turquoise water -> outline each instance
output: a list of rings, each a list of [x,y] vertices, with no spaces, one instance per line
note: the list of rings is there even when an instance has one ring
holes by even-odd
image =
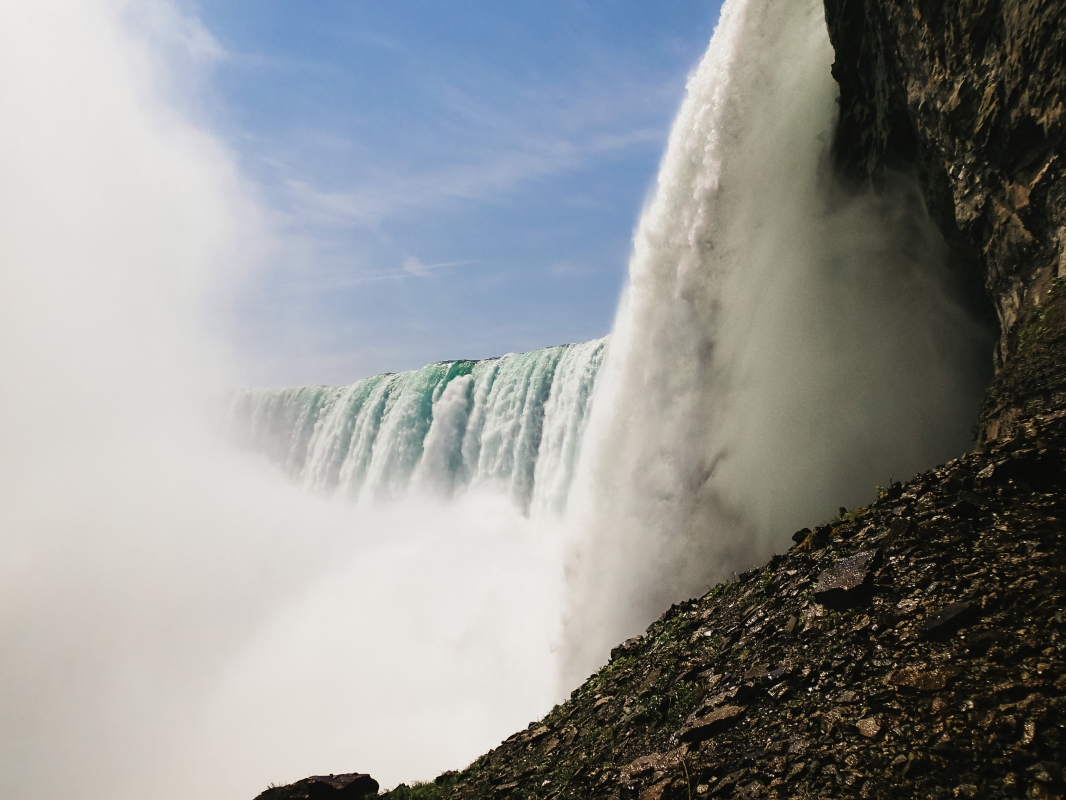
[[[396,499],[412,489],[447,497],[473,487],[487,486],[506,492],[522,511],[536,513],[564,511],[597,376],[607,348],[607,337],[585,343],[558,346],[489,360],[438,362],[410,372],[374,376],[347,386],[241,390],[233,394],[228,411],[228,431],[241,446],[266,455],[308,491],[360,501]]]

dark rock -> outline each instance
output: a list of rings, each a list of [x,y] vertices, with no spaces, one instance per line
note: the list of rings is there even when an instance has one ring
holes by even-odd
[[[920,633],[927,637],[944,636],[949,635],[971,620],[975,615],[976,608],[971,602],[963,601],[950,604],[928,619],[919,626]]]
[[[950,669],[943,669],[923,670],[913,667],[907,667],[896,672],[889,678],[889,682],[896,687],[923,692],[932,692],[944,689],[957,673]]]
[[[435,778],[434,783],[439,786],[453,780],[458,775],[458,771],[450,770],[443,773]]]
[[[1029,450],[1012,454],[1010,457],[989,465],[977,475],[979,483],[986,486],[1004,486],[1013,483],[1020,483],[1039,491],[1047,491],[1063,484],[1063,461],[1061,455],[1054,452]]]
[[[769,666],[765,664],[757,664],[745,672],[741,678],[746,681],[766,677],[769,673]]]
[[[747,708],[744,706],[726,705],[694,720],[678,732],[677,737],[679,741],[693,743],[704,741],[737,721]]]
[[[832,525],[826,524],[817,527],[801,542],[800,546],[805,549],[820,549],[825,547],[830,541],[833,531]]]
[[[380,786],[370,775],[361,773],[348,773],[322,776],[313,776],[283,787],[273,787],[260,794],[256,800],[352,800],[377,795]]]
[[[980,506],[968,500],[960,500],[948,507],[948,513],[953,517],[960,519],[971,519],[977,517],[981,512]]]
[[[635,650],[639,644],[642,637],[637,636],[629,639],[611,650],[611,659],[615,659]]]

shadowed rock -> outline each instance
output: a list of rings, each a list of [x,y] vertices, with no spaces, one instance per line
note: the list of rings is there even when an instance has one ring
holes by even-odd
[[[949,635],[958,629],[973,617],[975,608],[972,602],[965,601],[950,604],[924,622],[919,628],[920,633],[927,637],[944,636]]]
[[[272,787],[258,796],[255,800],[357,800],[364,797],[377,795],[380,785],[369,774],[355,773],[321,776],[312,776],[286,786]]]

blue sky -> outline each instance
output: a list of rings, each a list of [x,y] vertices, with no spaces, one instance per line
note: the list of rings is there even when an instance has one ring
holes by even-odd
[[[377,372],[410,369],[435,360],[483,357],[601,336],[609,331],[625,273],[632,231],[650,186],[688,75],[709,43],[720,2],[683,0],[667,3],[558,0],[342,2],[338,0],[197,0],[192,8],[224,51],[210,84],[212,123],[231,147],[270,211],[279,247],[235,301],[235,341],[250,382],[261,385],[344,383]]]

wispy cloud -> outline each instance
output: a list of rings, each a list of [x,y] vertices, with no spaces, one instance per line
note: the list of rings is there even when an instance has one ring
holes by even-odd
[[[291,211],[297,218],[316,225],[356,226],[375,229],[386,219],[457,201],[483,201],[517,189],[527,182],[581,169],[596,157],[626,150],[636,146],[660,143],[665,130],[647,127],[629,131],[600,133],[582,138],[569,139],[547,135],[536,138],[526,135],[497,144],[497,150],[483,153],[481,159],[473,162],[450,164],[429,172],[414,172],[401,165],[392,170],[373,169],[356,186],[340,191],[319,189],[308,179],[291,178],[285,182]]]

